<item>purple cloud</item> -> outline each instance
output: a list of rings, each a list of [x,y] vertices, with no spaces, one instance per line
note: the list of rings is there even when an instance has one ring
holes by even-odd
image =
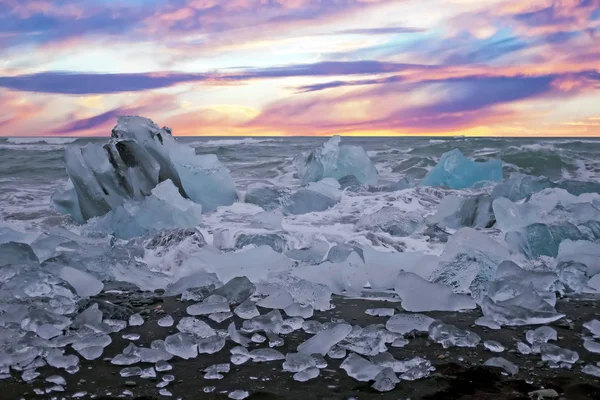
[[[136,114],[141,110],[138,108],[116,108],[89,118],[76,120],[66,124],[48,133],[57,135],[73,133],[99,127],[110,121],[114,121],[119,116]]]

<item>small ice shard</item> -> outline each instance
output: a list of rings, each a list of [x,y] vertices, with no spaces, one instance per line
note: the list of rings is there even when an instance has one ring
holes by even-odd
[[[400,348],[405,346],[410,342],[406,339],[404,338],[397,338],[392,342],[391,346],[395,348]]]
[[[173,355],[184,359],[188,359],[197,357],[198,353],[197,348],[197,344],[193,341],[192,337],[184,333],[178,333],[166,337],[165,342],[165,350]]]
[[[266,348],[262,349],[256,349],[249,352],[250,358],[255,362],[267,362],[281,360],[285,359],[285,356],[280,352],[274,349],[269,348],[269,349]]]
[[[58,375],[53,375],[46,378],[47,383],[48,382],[53,383],[57,385],[66,386],[66,382],[64,378]]]
[[[240,390],[237,390],[233,391],[228,394],[228,398],[236,400],[242,400],[247,398],[248,396],[249,398],[249,393],[248,391]]]
[[[495,278],[496,270],[500,263],[511,258],[509,250],[488,236],[471,228],[462,228],[450,237],[440,260],[439,266],[432,273],[430,279],[434,282],[443,284],[450,287],[456,293],[469,293],[476,299],[482,298],[485,293],[485,287],[487,283]]]
[[[132,365],[141,361],[141,359],[138,355],[132,354],[119,354],[111,360],[111,364],[118,365]]]
[[[251,319],[260,315],[260,313],[257,308],[255,303],[249,300],[246,300],[234,309],[234,314],[243,319]]]
[[[91,346],[81,349],[77,350],[77,351],[81,356],[87,360],[93,360],[97,359],[103,354],[104,348],[105,347],[99,346]]]
[[[388,367],[389,368],[385,368],[380,372],[377,375],[374,379],[375,381],[371,387],[375,390],[379,392],[388,392],[394,389],[396,385],[400,381],[392,369]]]
[[[214,354],[222,350],[225,345],[225,339],[217,335],[215,335],[210,337],[202,339],[199,339],[197,343],[198,349],[198,354]]]
[[[483,346],[488,350],[492,352],[498,352],[496,353],[502,352],[505,350],[504,346],[498,342],[490,340],[486,341],[484,341]]]
[[[527,354],[532,354],[533,352],[532,348],[526,344],[522,342],[518,342],[517,345],[517,350],[520,354],[529,355]]]
[[[462,330],[453,325],[445,324],[439,320],[435,320],[429,327],[429,338],[434,341],[441,344],[445,349],[452,346],[463,347],[476,347],[481,339],[476,333],[466,330]]]
[[[208,367],[203,371],[205,372],[204,379],[222,379],[223,377],[224,376],[220,374],[225,374],[229,372],[230,370],[230,364],[228,363],[225,363],[221,364],[216,364]]]
[[[381,231],[397,237],[405,237],[409,236],[417,230],[424,220],[421,215],[404,211],[398,208],[389,206],[386,206],[375,212],[364,216],[359,219],[355,225],[355,230]]]
[[[492,209],[492,198],[488,195],[462,196],[450,195],[443,198],[438,207],[436,214],[427,218],[428,222],[436,225],[442,228],[458,229],[463,227],[486,228],[491,227],[494,223],[494,213]]]
[[[316,240],[307,247],[302,248],[298,249],[293,249],[286,252],[285,255],[291,259],[299,261],[303,263],[312,264],[318,264],[323,261],[326,255],[329,250],[329,243],[325,241],[320,240]]]
[[[161,396],[170,397],[172,396],[172,393],[168,390],[163,388],[159,390],[159,393]]]
[[[316,334],[325,329],[323,325],[323,324],[318,321],[312,320],[305,320],[302,325],[302,329],[307,333],[312,334]]]
[[[120,372],[121,377],[127,377],[140,376],[142,373],[142,369],[139,367],[127,367],[123,369]]]
[[[288,291],[284,289],[280,289],[261,300],[256,304],[259,306],[264,308],[275,309],[284,309],[294,303],[294,299]]]
[[[296,381],[301,382],[305,382],[309,380],[313,379],[319,376],[320,372],[319,368],[315,367],[311,367],[298,372],[297,372],[293,375],[293,379]]]
[[[320,148],[316,149],[309,153],[301,153],[293,159],[303,186],[310,182],[315,182],[325,178],[330,178],[339,179],[351,175],[355,177],[359,182],[366,184],[376,184],[378,180],[378,172],[363,148],[359,146],[345,145],[340,145],[341,139],[339,136],[335,136],[330,139]]]
[[[352,329],[352,326],[348,324],[338,324],[329,329],[325,329],[319,332],[314,336],[298,346],[297,350],[299,353],[312,354],[317,354],[326,355],[333,346],[346,338]]]
[[[86,272],[70,267],[63,267],[60,272],[60,278],[68,282],[76,291],[79,296],[84,297],[91,297],[100,293],[105,286],[102,282]]]
[[[238,304],[242,303],[248,299],[256,290],[255,285],[245,276],[232,278],[224,285],[216,289],[212,294],[221,296],[227,299],[230,304]]]
[[[174,322],[173,316],[167,315],[158,320],[157,323],[159,326],[164,327],[169,327],[173,326]]]
[[[328,351],[327,356],[333,359],[340,359],[345,358],[347,354],[347,350],[345,348],[335,345]]]
[[[267,340],[266,337],[263,336],[257,333],[254,333],[252,337],[251,336],[251,341],[254,343],[262,343],[266,341]]]
[[[454,294],[451,289],[444,285],[436,283],[429,282],[416,274],[408,272],[401,272],[398,276],[396,281],[395,290],[402,301],[402,308],[407,311],[415,312],[432,311],[454,311],[474,309],[478,306],[470,296]]]
[[[579,356],[577,352],[567,349],[562,348],[558,346],[548,343],[544,343],[540,345],[540,353],[543,361],[549,361],[559,363],[564,363],[573,364],[579,360]]]
[[[600,343],[597,342],[591,339],[585,338],[584,337],[584,342],[583,347],[587,350],[592,353],[600,354]]]
[[[275,334],[269,331],[266,331],[266,334],[269,341],[269,347],[279,347],[284,345],[284,341],[282,338]]]
[[[46,357],[46,360],[49,365],[56,368],[65,369],[68,373],[70,368],[77,367],[79,363],[79,358],[74,355],[63,355],[59,353],[55,353],[53,352]]]
[[[294,303],[284,308],[284,312],[290,317],[300,317],[305,319],[313,317],[314,310],[312,306],[308,305],[304,306],[298,303]]]
[[[590,278],[587,284],[588,287],[599,292],[600,292],[600,273],[599,273]]]
[[[557,341],[557,334],[556,330],[550,327],[546,326],[542,326],[534,330],[530,330],[526,331],[526,338],[527,342],[531,345],[534,352],[539,352],[540,348],[540,345],[546,343],[551,340]]]
[[[311,183],[307,186],[300,189],[289,197],[285,202],[283,209],[284,215],[297,215],[310,213],[324,211],[340,202],[343,193],[339,190],[339,183],[329,178],[326,178],[318,182]]]
[[[599,366],[595,366],[591,364],[587,364],[582,368],[582,372],[584,373],[595,377],[600,378],[600,368]]]
[[[140,326],[144,324],[144,320],[142,316],[139,314],[134,314],[129,317],[129,325],[132,326]]]
[[[215,335],[216,331],[212,328],[205,322],[195,318],[191,317],[183,317],[179,322],[176,327],[179,332],[185,333],[193,337],[198,338],[207,338]]]
[[[202,315],[207,315],[219,312],[230,312],[229,302],[225,297],[218,295],[211,295],[200,303],[195,304],[190,306],[186,310],[188,314],[193,316]]]
[[[403,334],[409,333],[413,331],[422,332],[428,332],[430,326],[434,319],[423,314],[400,313],[391,317],[386,323],[386,328],[391,332]]]
[[[244,336],[240,334],[238,330],[236,329],[235,322],[232,322],[228,327],[228,331],[230,339],[236,343],[242,345],[240,346],[248,347],[250,343],[250,340]]]
[[[345,370],[348,375],[357,381],[366,382],[373,380],[384,368],[365,359],[354,353],[351,353],[344,361],[341,365],[340,368]]]
[[[518,366],[511,362],[501,357],[493,357],[486,361],[484,365],[489,366],[502,368],[507,372],[512,375],[518,374],[519,370]]]
[[[159,372],[162,372],[172,370],[172,366],[168,363],[165,361],[161,360],[161,361],[156,362],[155,366],[155,370]]]
[[[595,319],[584,323],[583,326],[586,329],[595,337],[593,338],[600,338],[600,321]]]
[[[490,315],[486,316],[480,317],[474,321],[474,325],[486,327],[490,329],[497,330],[501,329],[501,325],[495,321]]]
[[[123,334],[122,337],[123,339],[133,341],[139,340],[141,336],[137,333],[126,333],[128,334]]]
[[[457,148],[443,154],[438,164],[426,174],[421,183],[422,186],[444,186],[453,189],[462,189],[474,187],[478,183],[484,181],[493,181],[498,182],[502,180],[503,174],[501,160],[491,160],[484,162],[475,162],[468,159]]]
[[[316,363],[314,358],[310,354],[300,353],[288,353],[285,358],[283,365],[283,370],[289,372],[299,372],[309,368],[316,367]]]
[[[221,312],[219,313],[214,313],[209,315],[208,318],[213,321],[220,323],[232,317],[234,313],[228,312]]]
[[[147,348],[141,347],[135,349],[134,353],[140,357],[141,362],[150,363],[156,363],[160,361],[166,361],[170,360],[174,356],[166,351],[164,341],[152,341],[151,348]],[[160,343],[160,346],[157,344]]]
[[[270,331],[278,334],[283,324],[283,319],[279,310],[274,310],[266,314],[258,316],[244,322],[244,327],[249,326],[252,332],[257,331]]]
[[[22,373],[21,378],[24,382],[29,382],[40,376],[40,373],[38,372],[34,369],[28,369],[30,370],[26,370]]]
[[[388,316],[393,316],[395,311],[395,309],[391,308],[375,308],[371,309],[367,309],[365,312],[367,315],[383,317]]]
[[[149,367],[142,370],[140,377],[144,379],[153,379],[157,377],[156,372],[154,368],[153,367]]]

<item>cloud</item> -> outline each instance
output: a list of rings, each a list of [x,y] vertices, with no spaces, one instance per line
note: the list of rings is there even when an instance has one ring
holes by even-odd
[[[83,131],[87,131],[105,126],[110,122],[114,122],[118,116],[129,115],[136,115],[141,110],[138,108],[116,108],[100,114],[87,118],[75,120],[49,132],[49,134],[56,135],[62,135],[75,133]]]
[[[380,35],[395,34],[416,33],[420,33],[428,31],[422,28],[410,27],[385,27],[383,28],[371,28],[353,29],[349,29],[337,31],[332,34],[339,34],[362,35]]]

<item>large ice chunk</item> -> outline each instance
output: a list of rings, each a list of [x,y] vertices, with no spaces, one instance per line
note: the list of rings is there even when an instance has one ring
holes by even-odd
[[[347,337],[352,330],[352,326],[348,324],[339,324],[321,331],[314,336],[298,346],[297,350],[299,353],[312,354],[317,354],[326,355],[332,347]]]
[[[505,260],[510,259],[510,252],[503,246],[488,236],[471,228],[462,228],[450,237],[445,250],[440,259],[439,267],[431,274],[431,281],[449,286],[457,293],[470,293],[476,299],[480,299],[485,292],[486,283],[495,278],[497,266]]]
[[[512,201],[516,201],[524,199],[535,193],[554,186],[553,182],[545,177],[540,177],[517,173],[495,186],[492,192],[492,198],[504,197]]]
[[[600,244],[585,240],[572,241],[568,239],[561,242],[558,249],[557,262],[574,262],[584,264],[587,268],[587,272],[589,276],[592,276],[600,273]]]
[[[527,226],[521,230],[507,233],[505,239],[506,241],[513,250],[520,252],[530,259],[534,259],[542,256],[557,257],[560,243],[567,239],[576,241],[588,239],[588,237],[575,225],[571,223],[565,222],[563,223],[551,224],[535,223]]]
[[[205,211],[210,211],[221,205],[231,205],[237,198],[237,190],[228,170],[220,163],[215,155],[196,155],[193,148],[176,141],[168,127],[160,128],[149,119],[135,116],[118,117],[117,125],[113,128],[111,141],[106,144],[91,143],[82,148],[77,145],[68,146],[65,151],[65,165],[74,189],[67,187],[52,197],[58,211],[70,213],[75,219],[87,220],[93,217],[101,216],[129,201],[139,201],[150,195],[150,191],[159,183],[168,179],[172,181],[182,196],[202,205]]]
[[[466,295],[454,294],[450,288],[441,284],[429,282],[414,273],[406,272],[401,272],[398,276],[396,281],[395,290],[402,301],[402,308],[407,311],[415,312],[432,311],[456,311],[476,308],[476,303],[472,298]]]
[[[267,186],[249,186],[249,187],[245,195],[245,202],[248,203],[257,205],[261,207],[266,211],[270,211],[281,207],[283,203],[284,198],[289,194],[287,189]]]
[[[111,210],[97,221],[90,222],[88,230],[112,234],[119,238],[128,239],[157,231],[161,229],[176,228],[192,228],[198,225],[201,219],[202,206],[182,197],[177,189],[170,180],[166,180],[151,190],[151,195],[138,202],[128,202]]]
[[[341,138],[338,136],[334,136],[325,143],[322,148],[317,149],[309,153],[301,153],[293,160],[303,185],[305,185],[310,182],[315,182],[325,178],[334,178],[336,180],[349,175],[353,175],[360,182],[366,184],[376,184],[378,180],[378,174],[377,170],[362,147],[349,145],[340,145]]]
[[[450,195],[443,198],[439,205],[436,214],[427,218],[429,222],[444,228],[448,228],[457,229],[463,227],[470,227],[487,228],[492,226],[495,220],[492,208],[492,201],[490,195],[462,196]]]
[[[311,212],[315,212],[324,211],[338,203],[342,199],[342,194],[339,188],[339,183],[335,180],[330,178],[326,178],[320,181],[311,183],[307,186],[300,189],[291,196],[285,201],[285,205],[283,209],[283,214],[292,215],[305,214]]]
[[[438,164],[431,170],[427,174],[420,184],[423,186],[445,186],[454,189],[470,188],[483,181],[501,181],[503,174],[501,160],[491,160],[484,162],[475,162],[468,159],[457,149],[451,151],[443,154]]]
[[[529,289],[515,297],[506,300],[495,302],[488,297],[484,297],[481,303],[482,312],[487,320],[492,321],[500,325],[514,326],[544,324],[552,322],[562,318],[564,314],[557,313],[556,309],[535,292],[531,284]]]
[[[66,281],[74,287],[80,297],[89,297],[97,295],[102,291],[104,284],[93,276],[83,271],[81,271],[71,267],[63,267],[60,273],[60,277]]]
[[[366,246],[363,253],[364,255],[366,269],[370,285],[375,289],[388,289],[393,288],[396,281],[395,278],[400,271],[411,272],[416,274],[426,279],[430,276],[433,270],[437,267],[439,260],[438,256],[427,255],[423,252],[404,252],[400,253],[390,252],[380,252]]]
[[[409,236],[421,225],[423,218],[418,214],[406,212],[395,207],[385,206],[377,212],[364,216],[356,223],[355,228],[358,230],[380,230],[394,236],[404,237]]]

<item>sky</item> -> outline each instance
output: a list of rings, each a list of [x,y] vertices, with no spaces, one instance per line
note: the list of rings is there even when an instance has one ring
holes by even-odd
[[[175,135],[375,135],[563,136],[600,136],[600,0],[68,0],[0,0],[0,136],[107,136],[120,115],[141,115],[172,128]]]

